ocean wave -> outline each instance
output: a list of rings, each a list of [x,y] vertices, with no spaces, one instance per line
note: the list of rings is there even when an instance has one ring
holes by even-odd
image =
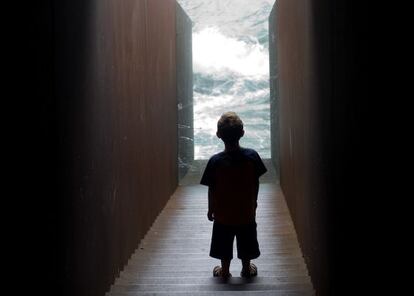
[[[269,93],[269,64],[268,41],[268,17],[275,0],[178,0],[193,22],[193,41],[194,99],[194,146],[196,159],[207,159],[212,155],[223,150],[224,146],[221,140],[216,137],[217,122],[222,113],[229,111],[233,111],[239,114],[244,123],[245,134],[239,143],[245,147],[255,148],[263,158],[270,158],[270,116]]]
[[[260,39],[260,36],[267,35],[268,27],[267,21],[275,0],[177,0],[179,2],[193,21],[193,31],[196,32],[200,31],[207,27],[215,26],[220,28],[222,33],[233,38],[244,38],[247,36]],[[263,38],[264,44],[268,38]]]
[[[199,32],[193,33],[193,64],[195,73],[206,73],[218,75],[223,77],[229,72],[247,76],[251,79],[259,80],[269,75],[269,59],[268,52],[258,41],[250,43],[226,36],[216,27],[208,27]]]

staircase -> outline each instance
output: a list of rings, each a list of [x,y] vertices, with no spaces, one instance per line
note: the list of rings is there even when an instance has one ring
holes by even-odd
[[[146,235],[122,272],[106,296],[181,295],[203,295],[216,296],[251,295],[300,296],[314,295],[313,287],[308,274],[298,243],[295,231],[282,193],[278,183],[261,183],[258,201],[257,218],[257,227],[261,256],[253,261],[258,267],[258,276],[251,279],[240,278],[241,263],[237,256],[237,252],[234,245],[234,258],[231,264],[230,271],[233,277],[226,281],[212,276],[213,267],[220,264],[219,260],[209,257],[209,253],[212,225],[207,219],[207,187],[199,185],[180,185]],[[270,168],[269,162],[266,166]]]

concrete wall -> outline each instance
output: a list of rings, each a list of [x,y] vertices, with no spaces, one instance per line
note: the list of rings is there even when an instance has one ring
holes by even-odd
[[[276,2],[270,17],[270,40],[272,131],[272,144],[280,142],[279,147],[272,147],[272,157],[280,157],[273,162],[280,161],[280,182],[288,204],[306,262],[318,295],[342,295],[350,286],[340,274],[339,270],[345,268],[342,251],[347,253],[344,234],[345,212],[352,213],[353,209],[349,206],[342,207],[349,183],[351,172],[348,162],[352,151],[350,139],[352,128],[352,108],[350,108],[352,83],[349,78],[353,66],[351,60],[352,37],[346,23],[351,20],[345,2],[281,0]]]
[[[113,0],[75,1],[57,1],[54,5],[54,30],[56,97],[58,104],[58,115],[60,158],[60,176],[59,197],[63,199],[61,212],[63,216],[62,243],[63,248],[62,267],[64,272],[62,283],[65,295],[103,295],[119,272],[175,189],[178,181],[177,148],[177,94],[176,11],[176,3],[172,0],[135,0],[117,1]]]
[[[180,179],[185,175],[194,159],[194,140],[193,107],[193,81],[192,58],[192,21],[177,2],[176,24],[177,22],[177,36],[176,40],[177,44],[177,84],[178,116],[178,152],[179,174]]]

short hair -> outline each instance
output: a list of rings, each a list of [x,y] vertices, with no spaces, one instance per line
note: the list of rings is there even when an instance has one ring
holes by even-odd
[[[218,121],[217,126],[217,132],[220,138],[226,143],[233,143],[238,141],[243,135],[243,123],[239,116],[234,112],[225,112]]]

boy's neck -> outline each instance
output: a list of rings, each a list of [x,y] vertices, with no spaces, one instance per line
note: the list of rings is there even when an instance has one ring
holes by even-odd
[[[225,143],[225,151],[223,152],[230,152],[239,150],[240,148],[239,142],[235,142],[237,143]]]

